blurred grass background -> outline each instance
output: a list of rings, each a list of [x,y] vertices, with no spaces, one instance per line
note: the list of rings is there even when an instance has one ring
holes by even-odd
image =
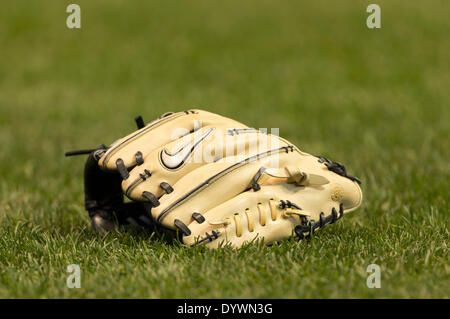
[[[268,298],[449,298],[449,219],[450,53],[448,1],[376,1],[381,7],[382,29],[366,28],[366,7],[372,1],[272,1],[266,0],[192,1],[74,1],[81,6],[82,29],[66,28],[68,1],[18,1],[1,3],[0,16],[0,298],[98,297],[177,298],[263,297]],[[190,249],[128,234],[99,237],[90,232],[89,219],[83,207],[82,158],[64,158],[63,152],[110,142],[136,129],[132,118],[141,113],[148,122],[166,111],[178,111],[197,107],[235,118],[254,127],[280,127],[280,134],[308,153],[319,154],[344,163],[350,173],[362,178],[365,202],[358,211],[307,241],[283,243],[270,248],[253,246],[238,251]],[[82,268],[82,289],[66,288],[66,267],[74,262]],[[373,262],[381,266],[382,289],[368,289],[366,267]]]

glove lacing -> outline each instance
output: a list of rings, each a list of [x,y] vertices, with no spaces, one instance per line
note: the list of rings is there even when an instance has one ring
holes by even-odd
[[[337,174],[347,178],[358,183],[359,184],[361,184],[361,180],[356,177],[348,174],[344,165],[338,162],[334,162],[324,157],[320,156],[315,156],[318,157],[318,162],[323,163],[328,169],[329,170]]]
[[[270,218],[274,221],[279,217],[286,218],[297,215],[301,223],[294,228],[294,233],[298,239],[302,239],[314,233],[315,230],[324,226],[327,224],[332,224],[337,220],[342,218],[344,214],[342,204],[339,205],[339,214],[336,209],[332,207],[331,214],[325,217],[325,214],[321,211],[319,221],[316,222],[311,218],[312,214],[303,210],[297,205],[287,200],[282,200],[277,204],[274,199],[269,199]],[[208,222],[212,225],[222,225],[226,227],[234,222],[235,226],[236,236],[241,238],[243,231],[242,220],[243,214],[235,213],[232,218],[228,217],[221,221],[213,222]],[[257,206],[259,217],[259,222],[261,226],[266,226],[266,214],[265,209],[262,203],[258,203]],[[244,213],[247,219],[247,225],[249,232],[254,232],[254,222],[253,213],[247,208]],[[212,231],[212,234],[206,233],[206,237],[199,240],[197,244],[205,243],[207,241],[211,242],[219,237],[221,231]],[[278,213],[281,209],[281,214]]]

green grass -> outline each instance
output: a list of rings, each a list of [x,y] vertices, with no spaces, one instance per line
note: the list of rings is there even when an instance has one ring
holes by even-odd
[[[78,0],[82,10],[82,30],[70,30],[65,26],[67,1],[26,1],[2,2],[0,12],[0,298],[74,298],[78,297],[197,298],[243,297],[290,298],[372,298],[448,298],[450,285],[448,248],[449,228],[450,45],[447,1],[376,1],[382,7],[382,29],[370,31],[365,25],[367,1],[288,1],[183,1],[147,2]],[[230,116],[255,127],[280,127],[280,134],[308,153],[320,154],[345,163],[350,173],[362,178],[365,200],[360,210],[318,233],[312,240],[299,242],[289,241],[273,247],[250,246],[239,250],[224,249],[213,251],[186,248],[150,238],[122,234],[103,237],[93,234],[83,205],[82,158],[63,158],[64,151],[109,143],[134,130],[133,116],[140,114],[148,121],[167,111],[178,111],[196,107]],[[82,288],[66,288],[67,266],[74,263],[81,265]],[[381,266],[381,289],[368,289],[366,267],[373,262]]]

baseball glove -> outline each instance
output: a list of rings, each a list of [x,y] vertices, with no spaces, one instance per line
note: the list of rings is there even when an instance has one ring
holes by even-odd
[[[214,248],[226,243],[238,247],[259,238],[268,244],[294,236],[300,239],[337,220],[360,206],[362,199],[359,179],[348,174],[342,164],[305,153],[284,139],[246,126],[231,119],[200,110],[194,110],[179,113],[168,113],[145,126],[141,118],[137,118],[139,130],[115,142],[108,147],[101,146],[94,150],[71,152],[67,155],[88,153],[92,172],[85,174],[86,207],[90,213],[94,228],[115,228],[115,226],[104,227],[105,221],[114,220],[113,226],[132,218],[150,224],[154,223],[179,232],[185,245],[205,245]],[[132,202],[124,203],[122,194],[126,195]],[[87,164],[85,172],[89,171]]]

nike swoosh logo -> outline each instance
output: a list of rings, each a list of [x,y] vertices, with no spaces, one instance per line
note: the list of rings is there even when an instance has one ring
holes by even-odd
[[[170,203],[158,216],[156,221],[161,222],[169,212],[179,205],[182,205],[182,203],[190,198],[215,181],[223,177],[228,173],[233,171],[238,168],[255,161],[259,159],[265,158],[280,153],[280,152],[285,153],[294,152],[294,148],[292,145],[288,145],[276,149],[272,149],[246,158],[238,162],[232,164],[228,167],[216,173],[177,199]]]
[[[160,152],[160,156],[161,162],[166,168],[171,169],[175,169],[181,166],[185,162],[196,147],[214,131],[214,128],[210,128],[197,140],[194,136],[194,140],[190,142],[183,146],[173,154],[168,153],[168,152],[165,148]]]

